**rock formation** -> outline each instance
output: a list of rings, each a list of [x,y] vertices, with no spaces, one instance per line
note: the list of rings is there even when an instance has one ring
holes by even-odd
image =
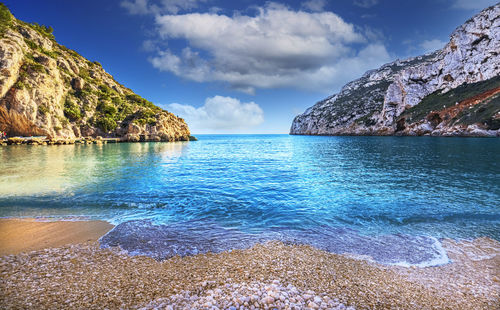
[[[425,135],[448,136],[500,136],[500,3],[484,10],[461,26],[452,33],[449,43],[442,49],[426,55],[387,64],[376,70],[369,71],[360,78],[345,85],[339,93],[319,102],[295,118],[289,134],[319,135]]]
[[[126,141],[167,141],[188,140],[190,132],[184,120],[164,110],[135,94],[131,90],[116,82],[112,76],[104,71],[100,63],[89,61],[75,52],[57,43],[52,33],[52,28],[35,24],[29,24],[14,18],[6,7],[0,3],[0,130],[5,131],[10,135],[34,136],[38,135],[56,138],[74,138],[91,136],[118,137]]]

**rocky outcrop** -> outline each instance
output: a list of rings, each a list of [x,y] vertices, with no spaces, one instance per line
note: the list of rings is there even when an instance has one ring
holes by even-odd
[[[164,110],[135,94],[131,90],[116,82],[112,76],[106,72],[99,63],[89,61],[74,51],[56,43],[51,28],[23,22],[14,18],[3,4],[0,4],[0,59],[0,131],[6,131],[9,136],[19,135],[26,136],[47,136],[53,138],[65,138],[70,139],[89,136],[118,137],[126,141],[168,141],[189,140],[190,131],[184,120]]]
[[[497,89],[500,72],[500,3],[484,10],[454,31],[448,44],[442,49],[430,54],[387,64],[378,69],[367,72],[359,79],[345,85],[339,93],[319,102],[295,118],[289,134],[324,135],[459,135],[499,136],[500,107]]]

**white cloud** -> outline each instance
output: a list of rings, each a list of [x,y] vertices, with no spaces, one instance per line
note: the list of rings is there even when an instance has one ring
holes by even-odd
[[[130,14],[142,15],[149,14],[156,14],[169,13],[176,14],[181,11],[189,10],[197,8],[200,2],[204,2],[207,0],[161,0],[157,1],[145,0],[124,0],[119,4],[124,8],[128,10]]]
[[[164,49],[150,58],[151,63],[157,68],[187,79],[200,82],[225,82],[235,89],[251,93],[257,88],[293,87],[329,93],[368,70],[391,60],[384,46],[375,42],[369,43],[365,35],[353,25],[345,22],[342,18],[331,12],[314,13],[301,11],[294,11],[282,5],[269,4],[265,7],[257,8],[258,12],[255,16],[238,15],[230,16],[205,13],[157,16],[156,20],[160,37],[164,40],[175,39],[185,39],[189,44],[180,52]]]
[[[122,1],[120,4],[122,7],[128,10],[130,14],[138,14],[136,15],[148,14],[149,12],[148,0],[133,0],[131,1]]]
[[[142,44],[142,50],[148,52],[153,52],[157,50],[157,45],[155,41],[151,40],[144,40]]]
[[[434,39],[432,40],[426,40],[421,43],[420,46],[423,50],[425,53],[432,52],[436,50],[441,49],[447,44],[447,42],[439,40],[440,39]]]
[[[355,0],[354,3],[357,6],[364,8],[369,8],[374,6],[378,4],[379,0]]]
[[[260,106],[254,102],[244,103],[233,97],[215,96],[206,99],[204,105],[198,108],[190,105],[186,105],[175,103],[167,105],[166,109],[175,114],[185,119],[193,133],[215,133],[240,131],[254,127],[261,124],[264,120],[264,113]]]
[[[457,9],[474,10],[481,10],[498,3],[498,0],[455,0],[452,7]]]
[[[326,0],[310,0],[302,3],[302,7],[311,11],[315,12],[319,12],[323,11],[326,4]]]

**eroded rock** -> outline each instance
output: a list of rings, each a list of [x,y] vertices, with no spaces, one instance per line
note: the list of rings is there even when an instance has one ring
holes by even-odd
[[[290,130],[290,134],[321,135],[380,135],[401,134],[412,135],[433,132],[437,135],[463,134],[458,128],[462,123],[447,122],[436,131],[436,120],[426,120],[427,114],[407,125],[408,118],[401,122],[401,117],[405,112],[421,103],[425,97],[437,92],[445,93],[462,85],[490,80],[500,75],[500,3],[484,10],[454,31],[449,42],[444,48],[429,54],[405,60],[398,60],[366,73],[359,79],[351,82],[344,86],[339,93],[319,102],[294,119]],[[414,128],[410,125],[416,121],[421,122]],[[489,128],[500,135],[498,129]],[[482,131],[475,131],[476,134],[482,134]]]
[[[0,130],[6,131],[9,136],[18,135],[24,136],[37,135],[50,137],[56,139],[73,139],[85,136],[93,136],[114,137],[129,141],[185,141],[189,139],[190,131],[184,120],[156,106],[117,82],[102,68],[101,64],[87,60],[75,52],[57,43],[51,34],[35,30],[35,26],[20,22],[11,15],[3,5],[6,15],[11,17],[12,23],[0,38]]]

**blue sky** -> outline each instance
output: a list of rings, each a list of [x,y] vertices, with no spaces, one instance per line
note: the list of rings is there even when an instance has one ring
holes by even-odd
[[[346,83],[368,70],[395,59],[419,55],[444,46],[453,30],[482,9],[497,2],[488,0],[352,0],[257,1],[197,0],[120,0],[112,1],[92,0],[80,1],[50,0],[44,1],[8,0],[4,2],[18,19],[52,26],[58,42],[75,50],[92,61],[96,60],[119,81],[147,99],[185,118],[194,133],[287,133],[294,117],[318,101],[336,92]]]

